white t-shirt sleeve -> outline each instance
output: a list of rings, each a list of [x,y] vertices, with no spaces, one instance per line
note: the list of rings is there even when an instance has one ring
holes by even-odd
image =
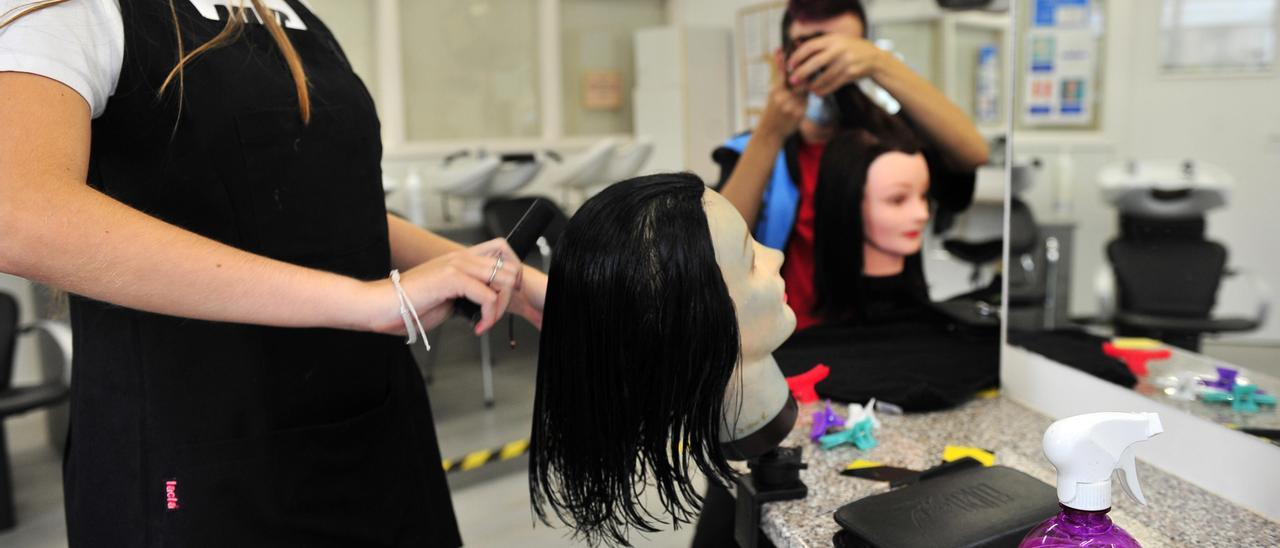
[[[70,0],[27,15],[0,29],[0,72],[24,72],[40,75],[61,82],[79,93],[90,106],[93,118],[100,116],[106,108],[108,98],[113,95],[122,69],[124,49],[123,25],[118,0]],[[7,21],[32,0],[0,0],[0,22]]]

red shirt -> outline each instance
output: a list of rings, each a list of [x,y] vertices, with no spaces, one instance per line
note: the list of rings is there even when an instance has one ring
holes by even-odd
[[[819,167],[825,144],[805,144],[800,146],[797,152],[797,159],[801,180],[797,182],[800,193],[800,204],[794,227],[784,251],[782,273],[786,286],[787,302],[794,312],[797,320],[797,330],[804,329],[821,322],[812,312],[816,297],[814,282],[814,227],[815,217],[814,198]]]

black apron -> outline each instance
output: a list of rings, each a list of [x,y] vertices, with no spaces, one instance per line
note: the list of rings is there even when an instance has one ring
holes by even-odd
[[[71,546],[153,547],[166,546],[460,546],[423,382],[402,338],[328,329],[287,329],[193,320],[146,313],[73,295],[74,364],[70,438],[64,470],[68,533]],[[249,21],[241,38],[188,64],[180,109],[176,84],[160,99],[156,92],[178,57],[169,0],[120,0],[125,30],[124,64],[116,92],[93,126],[89,184],[123,203],[185,229],[256,254],[367,280],[386,277],[391,265],[380,171],[380,130],[372,100],[327,28],[299,2],[270,2],[303,62],[311,90],[312,122],[302,125],[292,76],[265,26]],[[228,11],[211,0],[174,0],[187,52],[222,29]]]

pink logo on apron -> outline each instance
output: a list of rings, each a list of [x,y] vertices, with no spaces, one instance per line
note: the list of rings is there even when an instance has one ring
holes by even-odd
[[[165,481],[166,506],[167,510],[172,511],[179,509],[179,500],[176,493],[177,487],[177,483],[176,479]]]

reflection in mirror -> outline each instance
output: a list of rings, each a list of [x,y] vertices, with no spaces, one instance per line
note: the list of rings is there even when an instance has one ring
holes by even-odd
[[[758,3],[739,9],[737,27],[743,36],[734,45],[744,79],[740,134],[715,150],[720,191],[742,212],[762,243],[785,253],[789,303],[797,314],[799,330],[775,355],[787,375],[803,374],[821,362],[831,367],[831,376],[818,387],[819,394],[840,401],[865,401],[872,396],[898,404],[910,411],[954,406],[995,383],[997,374],[1004,169],[1003,147],[1008,99],[1002,91],[1010,17],[1006,11],[946,11],[929,2],[868,2],[865,16],[823,11],[824,2],[796,2],[794,12],[784,19],[782,4]],[[794,71],[810,70],[804,56],[840,46],[860,55],[877,55],[877,66],[845,80],[832,92],[803,75],[785,84],[773,64],[775,49],[796,57]],[[780,132],[777,112],[789,89],[807,109],[806,116]],[[769,162],[750,160],[761,135],[780,138],[780,146],[768,149]],[[769,93],[771,77],[782,93]]]
[[[1009,342],[1211,420],[1264,434],[1280,427],[1274,397],[1280,390],[1280,325],[1268,320],[1272,287],[1280,282],[1280,268],[1271,234],[1277,226],[1274,174],[1280,171],[1280,108],[1274,99],[1280,79],[1271,49],[1278,23],[1274,3],[1257,19],[1242,21],[1220,3],[1145,0],[1140,2],[1084,2],[1069,9],[1026,1],[1020,3],[1019,92],[1014,111],[1019,128],[1014,135],[1008,278]],[[1230,45],[1218,54],[1191,55],[1188,50]]]

